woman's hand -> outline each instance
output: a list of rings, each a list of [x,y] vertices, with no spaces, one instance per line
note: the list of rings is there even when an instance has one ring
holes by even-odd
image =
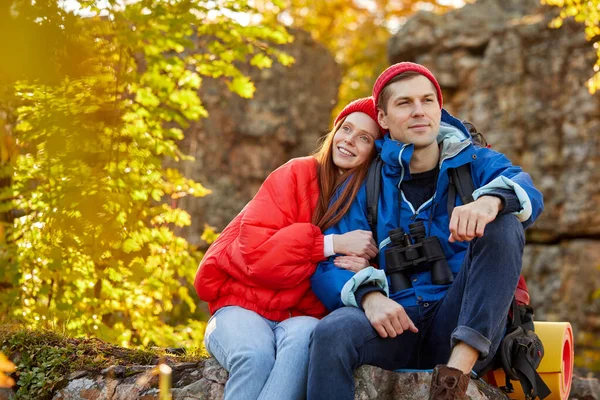
[[[369,262],[365,259],[361,257],[355,256],[339,256],[334,259],[334,266],[355,272],[358,272],[363,269],[369,266]]]
[[[333,239],[334,252],[337,254],[342,254],[350,256],[357,256],[369,260],[375,257],[378,253],[378,249],[370,231],[362,230],[355,230],[340,235],[334,234]]]

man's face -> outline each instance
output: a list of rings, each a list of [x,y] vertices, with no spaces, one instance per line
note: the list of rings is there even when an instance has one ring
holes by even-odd
[[[378,113],[379,123],[384,129],[388,129],[392,138],[401,142],[414,144],[416,150],[427,148],[431,146],[437,146],[436,140],[441,119],[441,111],[434,86],[425,76],[421,75],[389,84],[390,95],[387,105],[387,113],[379,108]]]

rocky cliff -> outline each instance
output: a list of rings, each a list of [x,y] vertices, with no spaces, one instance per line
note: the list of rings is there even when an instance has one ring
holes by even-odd
[[[540,6],[538,0],[479,0],[478,2],[440,16],[429,13],[417,13],[389,42],[389,62],[412,61],[428,66],[439,80],[443,90],[445,107],[461,118],[470,120],[486,137],[492,148],[507,154],[512,161],[530,172],[536,185],[544,194],[545,210],[541,217],[529,231],[524,266],[537,319],[568,320],[574,325],[580,365],[597,363],[599,359],[583,350],[599,350],[600,315],[600,241],[600,93],[591,96],[584,85],[593,73],[595,53],[591,43],[586,41],[582,26],[571,21],[559,29],[550,29],[547,24],[555,14],[553,9]]]

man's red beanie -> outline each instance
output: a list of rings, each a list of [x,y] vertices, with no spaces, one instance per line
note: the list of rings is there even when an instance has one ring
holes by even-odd
[[[334,127],[345,117],[352,113],[357,112],[361,112],[366,114],[374,120],[377,124],[380,130],[383,131],[379,125],[377,116],[378,114],[375,104],[372,97],[368,97],[355,100],[349,103],[339,114],[336,118],[334,122]]]
[[[372,95],[374,104],[377,105],[381,91],[392,78],[404,72],[411,71],[415,71],[429,79],[435,87],[440,108],[442,107],[443,101],[441,89],[437,81],[431,72],[425,67],[419,64],[408,62],[402,62],[393,65],[384,70],[377,79],[374,85]]]

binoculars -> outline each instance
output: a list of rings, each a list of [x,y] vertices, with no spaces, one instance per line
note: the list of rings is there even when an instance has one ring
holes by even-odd
[[[410,273],[422,272],[431,269],[431,277],[433,284],[442,285],[453,283],[453,275],[448,265],[444,251],[437,236],[426,237],[425,225],[421,220],[409,225],[409,235],[400,227],[389,232],[391,243],[385,254],[386,266],[386,272],[390,279],[390,284],[392,293],[412,287]]]

